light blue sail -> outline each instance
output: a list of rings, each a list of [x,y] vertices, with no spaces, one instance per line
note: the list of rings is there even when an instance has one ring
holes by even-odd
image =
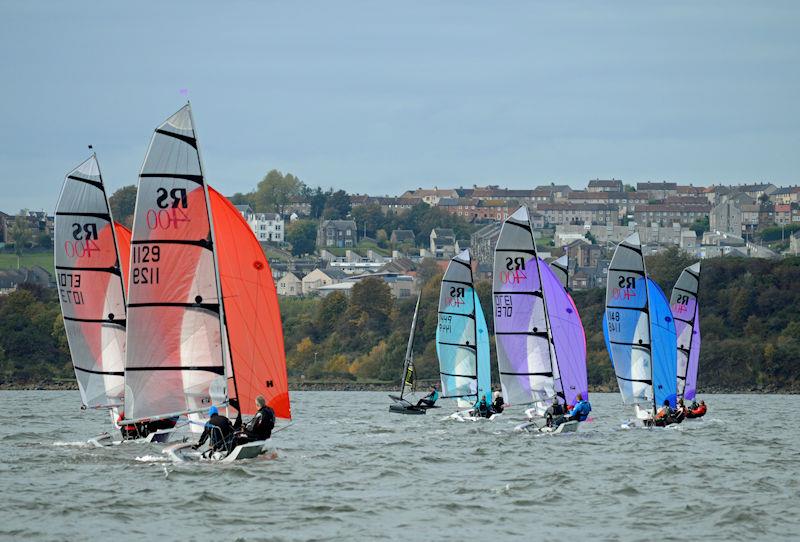
[[[490,351],[489,334],[487,324],[481,304],[476,291],[475,294],[475,311],[477,327],[477,373],[478,395],[479,399],[485,397],[488,404],[492,402]]]
[[[677,340],[674,320],[668,300],[659,286],[652,279],[647,278],[651,336],[652,374],[653,385],[656,407],[660,407],[665,399],[669,401],[672,408],[676,406],[677,383],[675,377],[677,369]]]

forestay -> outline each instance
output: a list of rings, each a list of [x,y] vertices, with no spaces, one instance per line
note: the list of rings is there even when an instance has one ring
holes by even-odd
[[[223,312],[220,296],[213,227],[209,210],[208,195],[190,108],[187,104],[155,130],[140,173],[132,240],[128,316],[128,345],[126,358],[125,413],[128,420],[164,418],[207,409],[211,403],[221,404],[226,401],[226,363],[223,345]]]
[[[553,343],[537,255],[527,208],[523,206],[504,222],[495,249],[493,277],[493,304],[498,363],[503,396],[505,403],[519,405],[547,401],[561,391],[561,386],[556,352]],[[559,290],[563,289],[556,279]]]
[[[675,323],[677,338],[677,397],[691,400],[695,398],[701,340],[698,297],[700,272],[700,261],[683,270],[672,291],[670,303]]]
[[[563,285],[564,276],[559,276],[558,271],[540,260],[539,265],[549,320],[564,397],[567,405],[574,405],[579,392],[584,400],[588,400],[588,387],[586,357],[586,340],[583,325],[575,303]],[[563,268],[566,269],[566,261]]]
[[[124,390],[125,329],[126,323],[124,283],[115,230],[96,156],[93,155],[66,176],[56,208],[54,242],[54,260],[61,309],[70,351],[83,405],[89,408],[115,407],[122,403]]]
[[[472,406],[479,397],[487,396],[487,400],[491,401],[491,389],[488,335],[485,318],[474,288],[469,249],[451,259],[442,281],[438,309],[438,323],[436,337],[437,356],[439,360],[442,389],[442,398],[454,398],[460,406]]]

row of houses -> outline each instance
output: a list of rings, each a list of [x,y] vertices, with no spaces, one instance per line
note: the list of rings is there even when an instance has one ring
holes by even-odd
[[[278,295],[290,297],[309,296],[313,295],[326,296],[334,292],[341,292],[348,296],[355,285],[366,278],[371,277],[381,280],[388,285],[392,296],[401,299],[409,298],[417,294],[415,276],[401,272],[388,270],[357,275],[348,275],[334,268],[317,269],[301,277],[296,272],[287,272],[277,280],[276,287]]]

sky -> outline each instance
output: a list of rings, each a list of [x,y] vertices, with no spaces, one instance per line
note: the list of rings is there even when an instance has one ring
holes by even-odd
[[[0,1],[0,210],[13,213],[22,208],[53,210],[65,173],[87,157],[93,144],[110,191],[135,182],[153,129],[186,102],[180,89],[188,89],[209,182],[226,194],[251,191],[270,168],[293,173],[309,185],[380,195],[426,186],[451,187],[494,184],[521,189],[552,182],[581,188],[591,178],[617,178],[627,182],[667,180],[698,185],[763,181],[784,185],[800,183],[800,1],[669,1],[404,1],[100,2]]]

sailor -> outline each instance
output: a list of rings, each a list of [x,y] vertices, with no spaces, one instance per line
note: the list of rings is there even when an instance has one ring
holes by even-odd
[[[269,439],[275,424],[275,414],[272,408],[266,405],[265,399],[262,395],[258,395],[255,400],[256,406],[258,410],[254,416],[244,427],[243,431],[237,434],[237,444],[243,444],[248,442],[263,441]]]
[[[439,397],[438,386],[436,383],[429,388],[431,390],[429,394],[419,400],[415,406],[420,407],[430,408],[434,406]]]
[[[680,398],[678,401],[677,407],[674,412],[672,417],[675,423],[679,423],[683,421],[684,418],[688,415],[689,411],[687,407],[685,406],[684,399]]]
[[[120,410],[120,412],[116,422],[121,432],[123,440],[128,440],[135,439],[140,437],[139,430],[140,429],[139,424],[130,424],[122,426],[119,426],[119,423],[125,418],[124,411]]]
[[[558,417],[563,416],[566,412],[564,406],[559,401],[558,395],[553,398],[552,405],[546,410],[544,415],[546,420],[547,427],[551,427],[553,424],[553,420]]]
[[[474,405],[473,410],[474,415],[482,417],[489,418],[493,413],[492,409],[488,403],[485,393],[478,402]]]
[[[576,402],[572,409],[564,416],[561,417],[553,422],[553,426],[556,427],[562,423],[569,421],[576,421],[581,422],[586,421],[587,418],[592,409],[589,401],[583,399],[582,393],[578,393],[576,397]]]
[[[193,449],[197,449],[203,445],[210,436],[211,442],[211,450],[216,451],[226,450],[229,451],[233,434],[233,428],[230,421],[225,417],[219,414],[217,406],[211,406],[208,413],[210,419],[205,423],[205,428],[197,444],[193,446]]]
[[[493,401],[492,408],[495,413],[502,413],[504,409],[504,399],[499,391],[495,391],[493,394]]]
[[[665,399],[663,403],[661,408],[657,412],[655,418],[656,425],[668,425],[673,422],[672,417],[672,410],[668,399]]]
[[[705,402],[701,400],[699,405],[695,408],[691,409],[688,414],[688,417],[692,418],[701,417],[706,414],[707,408]]]

